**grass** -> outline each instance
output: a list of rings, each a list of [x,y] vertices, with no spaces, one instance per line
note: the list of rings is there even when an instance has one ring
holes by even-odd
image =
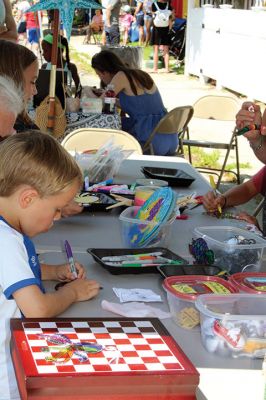
[[[74,48],[70,46],[70,53],[71,61],[77,65],[79,71],[81,71],[89,74],[94,73],[93,69],[91,67],[91,58],[90,56],[85,54],[86,53],[81,53],[77,52]],[[183,75],[184,73],[184,65],[178,66],[176,65],[176,61],[174,57],[170,55],[170,62],[169,60],[170,68],[173,72],[174,72],[179,75]],[[143,47],[143,58],[144,62],[148,61],[153,59],[153,47],[151,46],[145,46],[147,47]],[[132,42],[134,43],[129,43],[128,46],[135,47],[139,46],[138,42]]]
[[[219,150],[215,150],[211,152],[206,153],[203,149],[199,148],[191,148],[191,151],[193,163],[196,167],[201,167],[220,168],[220,165],[221,166],[219,162],[220,154]],[[185,155],[188,155],[188,149],[185,149]]]
[[[222,165],[220,161],[221,155],[219,150],[214,150],[210,152],[206,152],[200,148],[191,148],[192,158],[193,162],[193,166],[198,167],[203,167],[212,169],[213,168],[218,169],[222,167]],[[227,172],[224,176],[225,181],[233,181],[236,179],[234,174]],[[231,171],[236,170],[236,163],[234,162],[226,165],[226,170]],[[251,168],[250,162],[245,163],[240,163],[240,169],[247,169]],[[184,148],[186,158],[188,158],[188,149]]]
[[[91,66],[91,59],[88,54],[87,56],[85,53],[80,53],[73,49],[73,47],[71,47],[70,50],[70,55],[71,61],[77,65],[78,70],[89,74],[94,73],[95,73],[92,67]]]

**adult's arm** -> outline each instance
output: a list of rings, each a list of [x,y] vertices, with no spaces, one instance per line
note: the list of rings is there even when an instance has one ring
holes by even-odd
[[[70,68],[73,80],[74,80],[75,85],[76,89],[76,94],[80,88],[80,80],[77,68],[75,64],[71,63],[70,64]]]
[[[105,25],[106,27],[110,27],[111,25],[111,12],[115,6],[118,2],[120,0],[110,0],[107,7],[106,8],[106,12]]]
[[[141,10],[143,6],[143,1],[138,1],[137,4],[137,6],[134,13],[134,17],[136,17],[136,16]]]
[[[16,41],[18,37],[16,23],[13,16],[12,11],[12,7],[10,1],[11,0],[3,0],[5,6],[6,12],[6,20],[5,18],[6,31],[2,32],[0,35],[0,39],[3,39]]]
[[[213,191],[211,191],[204,195],[202,200],[204,206],[208,211],[212,211],[217,209],[218,205],[222,207],[227,207],[240,205],[245,203],[252,199],[256,195],[259,193],[259,192],[251,178],[250,180],[240,185],[235,186],[224,193],[224,194],[216,196]]]

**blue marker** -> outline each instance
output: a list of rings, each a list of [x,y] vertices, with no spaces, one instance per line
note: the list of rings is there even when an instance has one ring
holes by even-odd
[[[77,277],[77,273],[73,256],[72,250],[70,245],[68,241],[66,239],[64,243],[64,244],[68,261],[70,265],[70,268],[71,272],[76,279]]]

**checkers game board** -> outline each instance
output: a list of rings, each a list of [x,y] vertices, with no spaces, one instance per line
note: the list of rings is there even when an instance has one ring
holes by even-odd
[[[160,322],[156,319],[140,319],[132,320],[123,318],[107,319],[69,319],[41,320],[31,319],[21,320],[17,319],[11,320],[12,337],[11,341],[12,355],[19,388],[22,399],[64,399],[68,398],[97,400],[106,399],[110,400],[119,399],[138,399],[161,400],[194,399],[199,377],[196,370]]]

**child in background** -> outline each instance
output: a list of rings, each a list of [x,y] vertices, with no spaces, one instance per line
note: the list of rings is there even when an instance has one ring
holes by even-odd
[[[67,39],[63,36],[59,36],[58,41],[57,69],[62,69],[68,73],[68,86],[71,87],[72,78],[75,84],[75,97],[80,97],[81,91],[81,87],[80,80],[77,68],[75,64],[71,63],[69,53],[69,48]],[[41,43],[43,52],[44,59],[48,62],[42,65],[42,69],[51,69],[51,60],[53,39],[53,35],[50,33],[45,35]],[[65,58],[62,56],[65,50]],[[68,94],[71,96],[71,93]]]
[[[124,14],[121,19],[121,26],[123,30],[123,45],[126,46],[128,41],[128,36],[129,30],[131,26],[133,19],[134,19],[132,15],[131,14],[131,9],[129,5],[124,5],[126,6],[122,7],[122,12],[123,10]]]
[[[27,318],[46,318],[53,317],[63,312],[74,302],[87,300],[97,295],[99,288],[98,282],[85,279],[85,271],[80,264],[76,262],[77,279],[72,275],[69,264],[55,265],[40,265],[35,250],[33,243],[30,238],[51,228],[54,220],[60,219],[62,208],[74,198],[82,183],[82,176],[79,168],[76,163],[63,147],[52,136],[36,131],[30,131],[9,137],[0,145],[0,249],[1,253],[0,268],[0,390],[0,399],[19,399],[15,376],[10,353],[10,319],[23,316]],[[68,283],[55,292],[46,293],[41,280],[56,280]]]

